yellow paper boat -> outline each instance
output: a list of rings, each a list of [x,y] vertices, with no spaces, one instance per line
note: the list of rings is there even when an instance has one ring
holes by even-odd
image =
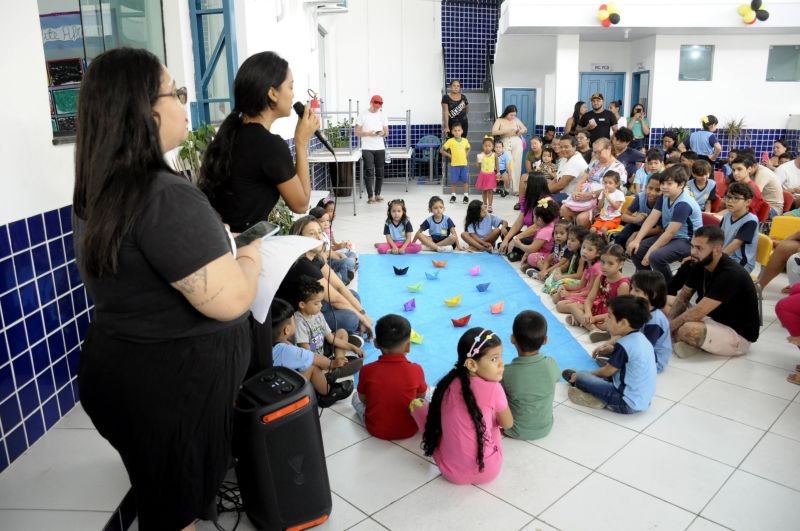
[[[460,302],[462,297],[463,296],[459,295],[449,299],[445,299],[445,304],[449,307],[453,307],[457,306]]]
[[[411,333],[411,337],[410,339],[412,343],[421,344],[423,343],[424,337],[420,334],[414,330],[412,329]]]
[[[412,293],[421,291],[421,290],[423,286],[423,282],[422,284],[421,282],[416,284],[407,286],[407,290]]]

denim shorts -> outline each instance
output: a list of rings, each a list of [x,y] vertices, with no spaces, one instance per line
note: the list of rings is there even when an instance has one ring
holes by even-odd
[[[468,166],[450,166],[450,184],[464,183],[468,183]]]

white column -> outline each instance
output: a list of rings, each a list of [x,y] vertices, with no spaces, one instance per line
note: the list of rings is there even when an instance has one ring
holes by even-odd
[[[553,110],[554,116],[552,122],[546,122],[562,127],[568,117],[572,115],[575,102],[578,101],[580,73],[579,68],[579,46],[580,36],[576,34],[563,35],[557,35],[556,56],[556,66],[554,104]]]

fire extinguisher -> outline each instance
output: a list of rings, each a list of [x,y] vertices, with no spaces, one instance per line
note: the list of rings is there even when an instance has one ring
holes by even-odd
[[[318,94],[310,89],[307,90],[308,94],[310,98],[310,106],[311,112],[315,114],[320,120],[320,124],[322,119],[321,116],[321,110],[320,99],[318,98]]]

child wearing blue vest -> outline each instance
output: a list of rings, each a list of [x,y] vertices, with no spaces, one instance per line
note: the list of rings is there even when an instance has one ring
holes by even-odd
[[[721,145],[715,135],[718,124],[718,119],[713,115],[709,115],[701,117],[702,130],[692,132],[679,147],[681,152],[689,150],[695,152],[700,159],[704,159],[709,162],[713,163],[722,151]]]
[[[692,177],[687,184],[687,190],[692,197],[696,200],[702,212],[711,212],[712,202],[717,199],[716,188],[716,182],[710,178],[712,170],[711,165],[707,160],[699,159],[693,162],[691,170]]]
[[[649,150],[646,155],[645,162],[636,172],[633,180],[633,184],[629,187],[629,193],[636,195],[644,191],[651,175],[661,172],[664,168],[663,159],[663,153],[657,148]]]
[[[637,270],[652,269],[661,272],[668,283],[672,278],[671,263],[678,262],[690,255],[691,246],[690,242],[695,230],[702,226],[702,216],[698,203],[686,192],[686,184],[688,180],[688,171],[684,165],[680,164],[668,168],[664,171],[661,186],[662,196],[644,222],[638,234],[628,242],[627,249]],[[644,237],[659,221],[664,230],[660,235]]]
[[[597,409],[607,408],[618,413],[629,414],[647,410],[650,406],[656,387],[656,364],[653,346],[640,330],[650,318],[647,302],[641,298],[623,294],[609,301],[608,328],[612,335],[620,337],[614,345],[606,365],[591,372],[577,372],[572,369],[567,369],[561,374],[571,385],[568,391],[569,399],[576,404]]]
[[[722,219],[721,228],[724,234],[723,253],[729,255],[747,271],[752,272],[754,268],[758,242],[758,218],[749,209],[753,195],[753,191],[746,183],[734,182],[728,188],[725,199],[727,210]]]
[[[455,224],[450,217],[444,214],[445,207],[443,199],[438,196],[434,196],[429,199],[429,211],[432,215],[425,219],[420,226],[414,237],[414,241],[418,240],[424,245],[431,250],[439,252],[452,252],[454,249],[459,250],[464,250],[459,242]],[[428,235],[423,233],[428,230]]]

